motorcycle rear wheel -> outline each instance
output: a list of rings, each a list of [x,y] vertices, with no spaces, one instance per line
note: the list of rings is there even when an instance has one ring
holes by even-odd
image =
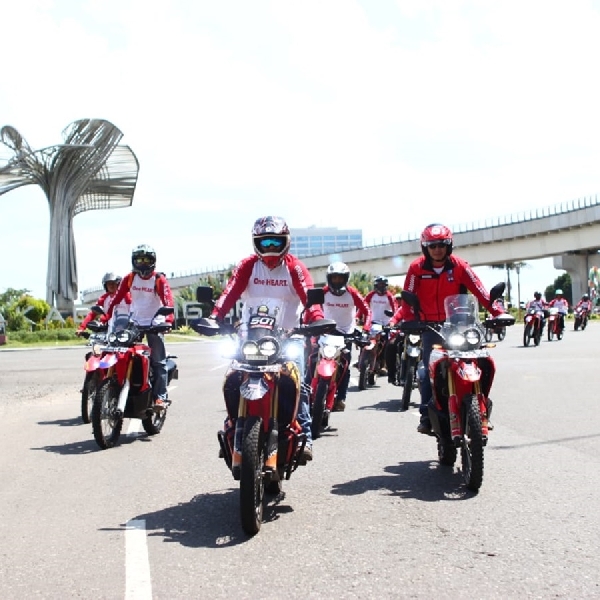
[[[531,325],[529,324],[525,326],[523,337],[523,343],[525,347],[528,347],[531,339]]]
[[[489,328],[486,328],[484,336],[485,341],[489,343],[490,342],[492,341],[492,336],[493,334],[491,328],[487,327]]]
[[[92,373],[87,373],[83,383],[81,401],[81,415],[83,423],[88,424],[91,422],[91,414],[96,393],[99,381],[99,377],[97,372],[90,372]]]
[[[477,492],[481,486],[483,481],[484,461],[484,449],[481,418],[479,403],[476,395],[470,394],[463,397],[463,428],[464,434],[461,449],[461,455],[462,473],[466,486],[469,490]]]
[[[123,424],[123,416],[115,415],[118,405],[120,388],[113,380],[105,379],[98,388],[94,399],[94,403],[92,409],[91,418],[94,438],[101,449],[107,449],[115,446],[119,438]]]
[[[321,434],[322,427],[325,410],[326,401],[329,389],[329,381],[324,379],[319,378],[316,389],[314,400],[311,409],[312,416],[311,429],[313,440],[318,438]]]
[[[452,466],[455,464],[457,456],[457,449],[455,445],[450,441],[445,443],[438,440],[438,457],[440,464],[447,466]]]
[[[416,370],[414,362],[410,361],[407,365],[405,382],[403,387],[402,400],[402,404],[401,406],[403,412],[409,409],[411,395],[415,378],[415,370]]]
[[[502,327],[498,332],[497,334],[498,338],[499,341],[503,341],[506,335],[506,327]]]
[[[264,488],[263,467],[265,459],[264,437],[262,423],[262,419],[258,417],[247,417],[244,429],[244,436],[242,444],[242,458],[240,482],[240,511],[242,528],[247,534],[252,536],[257,534],[261,528],[263,511]]]
[[[142,425],[144,429],[148,435],[155,435],[160,433],[166,419],[167,413],[167,407],[165,406],[160,412],[156,412],[150,417],[142,419]]]

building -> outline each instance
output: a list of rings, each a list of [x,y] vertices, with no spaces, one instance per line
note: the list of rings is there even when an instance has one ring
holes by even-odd
[[[290,252],[294,255],[300,258],[316,255],[332,254],[338,252],[352,249],[361,248],[363,244],[362,230],[340,230],[334,227],[324,228],[313,226],[303,229],[297,228],[291,228],[291,241]]]

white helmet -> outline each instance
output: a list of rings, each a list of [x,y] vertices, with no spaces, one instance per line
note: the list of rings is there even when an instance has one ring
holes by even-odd
[[[335,262],[330,264],[327,270],[327,283],[331,292],[335,295],[340,296],[346,291],[346,287],[350,276],[350,271],[348,266],[342,262]],[[337,275],[343,277],[343,281],[341,284],[339,281],[333,282],[332,277]]]

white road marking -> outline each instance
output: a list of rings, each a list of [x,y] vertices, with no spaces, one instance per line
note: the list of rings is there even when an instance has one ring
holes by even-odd
[[[142,519],[133,519],[127,522],[125,534],[126,566],[126,581],[125,600],[152,600],[152,591],[146,532],[146,521]]]

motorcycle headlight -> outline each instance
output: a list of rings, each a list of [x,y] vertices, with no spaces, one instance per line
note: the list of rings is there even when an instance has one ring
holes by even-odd
[[[472,347],[479,347],[481,340],[481,335],[479,331],[475,329],[469,329],[464,332],[464,337],[468,345]]]
[[[459,333],[454,333],[449,336],[448,343],[451,348],[460,348],[464,345],[466,340],[465,339],[464,335],[463,335]]]
[[[220,348],[220,352],[222,357],[227,358],[233,358],[236,354],[237,346],[235,342],[231,339],[227,339],[222,342]]]
[[[112,332],[108,335],[107,339],[109,343],[114,344],[114,341],[115,343],[117,339],[117,335],[113,332]]]
[[[125,330],[124,330],[122,331],[121,331],[116,334],[116,338],[119,343],[124,344],[128,343],[131,339],[131,335],[129,331]]]
[[[277,353],[278,349],[278,345],[275,340],[269,339],[260,342],[259,349],[260,354],[270,357]]]
[[[420,339],[420,336],[413,334],[409,334],[408,339],[410,343],[414,345],[419,343]]]
[[[334,358],[336,353],[336,351],[335,347],[325,345],[322,349],[322,353],[325,358],[330,359]]]
[[[249,341],[244,343],[242,347],[242,352],[244,356],[252,358],[259,354],[259,349],[257,344],[253,341]]]

